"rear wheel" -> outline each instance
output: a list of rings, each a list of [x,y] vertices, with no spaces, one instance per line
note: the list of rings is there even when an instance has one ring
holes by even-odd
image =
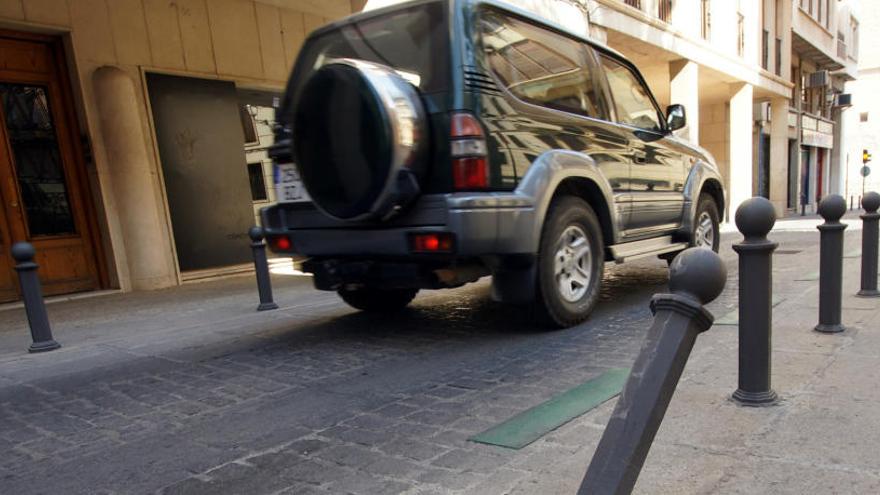
[[[370,289],[363,288],[359,289],[340,289],[338,292],[339,296],[349,305],[357,309],[372,312],[382,312],[399,310],[407,306],[414,298],[418,292],[418,289]]]
[[[592,208],[585,201],[568,195],[553,202],[545,222],[538,257],[538,291],[535,303],[537,315],[545,322],[556,327],[569,327],[584,321],[592,311],[598,299],[604,268],[603,240],[600,225]]]

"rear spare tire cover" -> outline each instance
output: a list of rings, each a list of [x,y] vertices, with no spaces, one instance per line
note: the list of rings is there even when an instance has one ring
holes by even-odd
[[[317,207],[334,218],[350,221],[391,218],[419,195],[419,181],[424,174],[427,135],[424,109],[416,89],[390,68],[360,60],[338,59],[325,65],[314,73],[305,84],[295,106],[293,129],[294,154],[305,187]]]

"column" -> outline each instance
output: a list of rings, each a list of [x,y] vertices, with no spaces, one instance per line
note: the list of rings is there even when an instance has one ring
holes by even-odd
[[[778,97],[771,100],[770,145],[770,181],[769,198],[774,207],[778,218],[784,217],[784,213],[787,206],[788,184],[788,116],[789,102],[787,98]]]
[[[686,111],[687,125],[676,133],[681,137],[695,144],[699,142],[699,67],[697,63],[686,60],[676,60],[669,63],[670,81],[670,104],[684,104]]]
[[[752,157],[753,153],[753,86],[746,83],[734,83],[729,86],[729,108],[728,151],[729,183],[728,187],[730,200],[728,212],[731,216],[742,202],[752,197],[753,183]]]
[[[125,266],[129,269],[127,279],[120,273],[120,283],[124,289],[153,289],[175,285],[177,281],[176,271],[168,228],[161,200],[163,196],[147,146],[150,141],[145,134],[138,108],[146,107],[142,96],[136,91],[133,79],[118,67],[106,66],[97,69],[93,74],[94,93],[100,121],[101,135],[106,152],[110,179],[109,183],[115,203],[115,211],[123,238]]]

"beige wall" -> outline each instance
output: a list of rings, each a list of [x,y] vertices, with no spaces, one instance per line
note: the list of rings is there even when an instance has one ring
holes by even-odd
[[[246,87],[281,90],[306,33],[332,20],[345,16],[363,3],[357,0],[0,0],[0,27],[13,30],[55,33],[65,36],[81,128],[91,141],[94,159],[89,172],[98,211],[104,211],[103,218],[99,218],[114,284],[124,289],[161,287],[179,283],[179,277],[161,175],[143,78],[145,70],[195,77],[220,78]],[[118,203],[129,199],[115,190],[113,177],[126,172],[132,164],[109,161],[96,102],[103,95],[95,94],[92,76],[101,66],[114,66],[123,71],[135,86],[135,99],[129,106],[141,128],[137,141],[142,141],[149,169],[152,197],[139,207],[159,210],[148,212],[164,220],[152,235],[160,256],[141,256],[125,244],[123,224],[138,223],[138,218],[126,217],[127,212],[137,212],[139,208],[124,207]]]

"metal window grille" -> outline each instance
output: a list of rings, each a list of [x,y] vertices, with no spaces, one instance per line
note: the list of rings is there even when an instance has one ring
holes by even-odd
[[[635,8],[640,9],[641,9],[641,1],[639,0],[624,0],[624,3]]]

